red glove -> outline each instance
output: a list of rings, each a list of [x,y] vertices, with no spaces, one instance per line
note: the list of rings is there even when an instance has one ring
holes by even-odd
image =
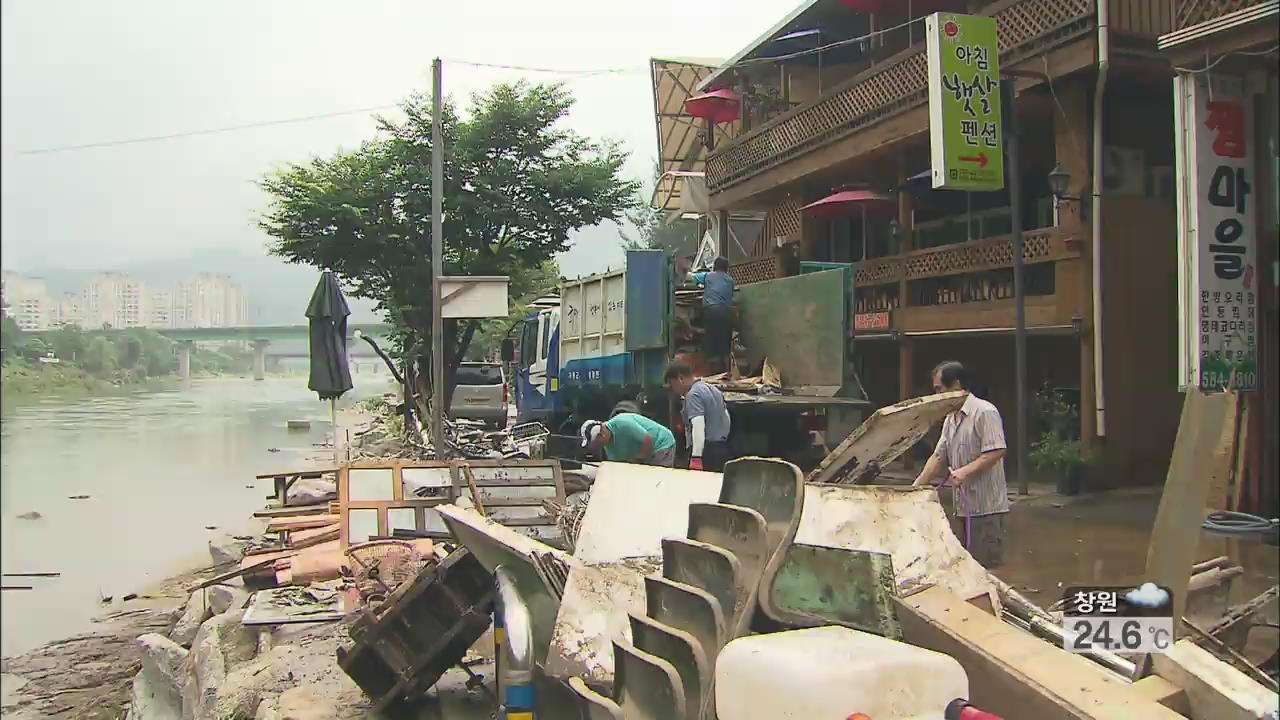
[[[699,471],[703,470],[702,458],[698,457],[691,457],[689,464],[689,469]]]

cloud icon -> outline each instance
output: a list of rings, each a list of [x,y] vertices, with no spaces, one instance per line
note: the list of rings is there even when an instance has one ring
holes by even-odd
[[[1128,592],[1125,596],[1127,602],[1134,605],[1151,608],[1159,608],[1165,606],[1169,601],[1169,593],[1153,583],[1148,582]]]

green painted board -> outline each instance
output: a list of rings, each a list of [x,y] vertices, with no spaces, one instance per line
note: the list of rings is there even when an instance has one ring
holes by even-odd
[[[738,329],[746,346],[748,359],[753,367],[759,367],[766,357],[779,369],[784,387],[800,394],[834,395],[844,384],[847,372],[847,343],[849,320],[845,290],[845,272],[838,269],[811,273],[744,285],[738,288],[735,301],[738,307]],[[801,392],[798,388],[816,388],[820,389]]]
[[[999,64],[996,20],[991,17],[942,13],[936,13],[926,18],[926,34],[932,185],[934,189],[995,191],[1004,188],[1003,145]]]
[[[794,543],[788,548],[781,568],[774,579],[770,592],[773,605],[789,624],[807,627],[825,624],[835,624],[877,634],[895,640],[902,638],[893,600],[896,586],[890,554]]]

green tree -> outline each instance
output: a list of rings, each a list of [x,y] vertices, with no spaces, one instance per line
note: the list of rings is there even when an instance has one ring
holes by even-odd
[[[450,101],[442,108],[444,143],[444,274],[520,276],[566,249],[571,231],[607,220],[617,220],[634,205],[638,184],[620,177],[626,154],[613,142],[589,140],[560,125],[574,103],[570,94],[559,85],[501,84],[472,97],[464,117]],[[420,94],[403,102],[404,121],[379,118],[381,135],[355,150],[270,172],[260,183],[272,202],[258,224],[271,236],[270,251],[285,260],[334,270],[353,296],[372,299],[398,331],[401,346],[423,361],[430,348],[431,226],[431,102]],[[479,321],[446,321],[443,345],[449,378],[480,327]],[[447,404],[452,383],[448,381],[445,395]]]
[[[116,345],[105,336],[99,335],[93,337],[86,345],[80,365],[85,370],[92,373],[108,373],[116,371],[119,366]]]
[[[23,342],[23,333],[15,320],[5,313],[2,320],[2,331],[0,331],[0,351],[5,359],[15,355],[18,351]]]
[[[51,344],[56,356],[64,362],[79,364],[82,360],[87,346],[87,337],[81,329],[73,325],[64,325],[51,335]]]
[[[625,249],[660,249],[675,257],[692,255],[696,253],[699,239],[697,222],[678,218],[668,219],[668,212],[650,207],[647,196],[641,196],[633,207],[626,211],[625,218],[635,229],[634,235],[622,231],[620,241]],[[660,169],[655,167],[654,183],[656,187],[660,175]]]

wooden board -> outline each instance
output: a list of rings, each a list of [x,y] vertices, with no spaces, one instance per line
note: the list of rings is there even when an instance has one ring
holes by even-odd
[[[946,415],[959,409],[968,397],[968,392],[953,391],[909,399],[878,410],[846,437],[810,474],[806,481],[816,483],[855,482],[871,465],[882,469],[918,442],[935,423],[941,422]]]
[[[268,524],[266,532],[270,533],[285,532],[321,527],[339,522],[340,516],[326,515],[309,516],[298,518],[274,520]]]
[[[330,514],[329,502],[304,505],[269,508],[252,513],[254,518],[283,518],[308,515]]]
[[[1187,587],[1196,558],[1216,451],[1222,439],[1224,425],[1230,425],[1232,401],[1228,393],[1208,395],[1193,389],[1187,391],[1165,485],[1150,540],[1144,580],[1167,587],[1173,592],[1173,618],[1185,615]]]
[[[1168,652],[1152,656],[1154,672],[1184,690],[1191,709],[1190,717],[1199,720],[1256,720],[1277,709],[1277,695],[1189,640],[1180,640]]]
[[[1240,414],[1242,403],[1240,393],[1229,392],[1224,394],[1228,405],[1225,410],[1227,421],[1223,423],[1221,435],[1214,451],[1210,483],[1205,506],[1208,511],[1230,509],[1232,500],[1232,477],[1236,466],[1237,440],[1240,430]]]
[[[1182,716],[1135,691],[1130,684],[1106,669],[1011,626],[937,586],[896,601],[898,617],[906,642],[951,656],[961,664],[968,676],[972,704],[1003,718],[1068,719],[1185,720]]]

